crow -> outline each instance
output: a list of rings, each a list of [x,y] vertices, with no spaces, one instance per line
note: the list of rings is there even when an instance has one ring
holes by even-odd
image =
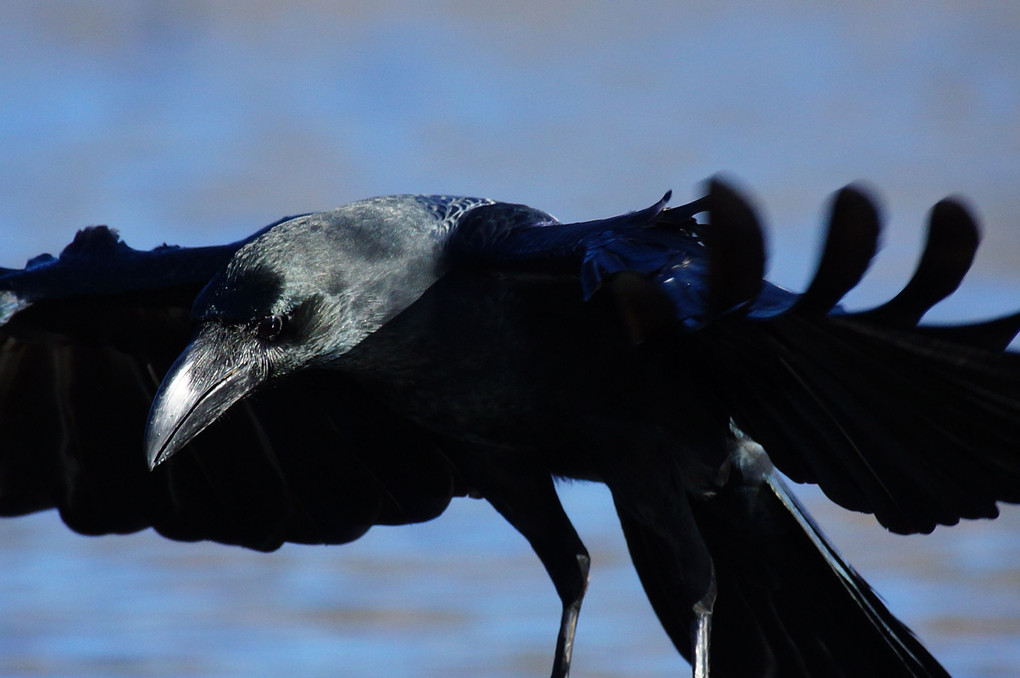
[[[753,207],[730,183],[714,178],[702,199],[668,208],[669,194],[649,208],[606,219],[568,224],[527,206],[466,197],[405,195],[381,197],[275,222],[242,241],[220,247],[131,249],[106,227],[85,228],[59,256],[40,255],[18,270],[0,269],[0,515],[13,516],[56,507],[67,526],[82,534],[128,533],[150,527],[172,540],[212,540],[270,552],[285,543],[341,544],[357,539],[374,525],[410,524],[436,518],[454,497],[484,498],[526,538],[549,574],[563,605],[551,676],[568,676],[579,609],[588,583],[590,557],[556,497],[558,478],[608,485],[636,570],[661,624],[696,676],[946,676],[946,672],[829,543],[774,469],[797,482],[815,483],[840,506],[870,514],[894,533],[926,533],[964,518],[995,517],[998,502],[1020,502],[1020,360],[1007,346],[1020,329],[1020,314],[957,326],[920,326],[925,311],[955,290],[969,267],[980,239],[974,219],[960,200],[946,199],[932,209],[926,246],[909,284],[878,308],[850,313],[837,304],[859,281],[876,251],[880,227],[874,200],[852,185],[832,199],[826,240],[814,279],[800,295],[764,281],[764,237]]]

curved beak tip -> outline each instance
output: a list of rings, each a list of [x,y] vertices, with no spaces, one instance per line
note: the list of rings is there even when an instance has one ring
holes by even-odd
[[[177,430],[183,422],[185,415],[179,419],[171,415],[177,410],[168,407],[162,386],[151,407],[144,435],[144,447],[147,464],[150,471],[170,458],[180,445],[174,445]]]
[[[234,354],[213,341],[200,339],[191,344],[171,367],[156,393],[151,406],[144,434],[144,446],[147,464],[150,471],[170,459],[235,403],[250,393],[264,378],[264,372],[254,364],[222,359],[223,354]]]
[[[146,457],[148,469],[152,471],[158,466],[168,459],[170,455],[166,454],[163,446],[155,447],[146,446]]]

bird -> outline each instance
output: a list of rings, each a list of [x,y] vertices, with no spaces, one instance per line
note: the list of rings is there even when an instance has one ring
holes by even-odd
[[[222,246],[132,249],[105,225],[81,230],[59,256],[39,255],[20,269],[0,269],[0,515],[12,517],[55,508],[69,528],[87,536],[153,530],[179,541],[209,540],[270,552],[285,543],[344,544],[377,526],[420,523],[438,517],[455,497],[485,499],[527,540],[549,575],[562,605],[551,676],[567,677],[591,559],[555,494],[559,480],[598,482],[608,486],[634,566],[656,615],[696,678],[736,676],[946,676],[945,670],[830,543],[783,480],[815,484],[840,507],[871,514],[890,531],[907,535],[998,513],[998,502],[1020,503],[1020,359],[1008,346],[1020,329],[1020,313],[959,325],[922,325],[927,309],[956,290],[971,265],[980,238],[976,221],[963,200],[949,197],[931,208],[926,246],[904,289],[876,308],[849,312],[839,302],[861,280],[878,248],[881,221],[875,200],[861,186],[845,186],[830,200],[826,238],[814,277],[802,293],[765,281],[765,238],[755,207],[731,181],[716,176],[694,202],[670,208],[670,192],[650,207],[605,219],[567,224],[526,205],[459,196],[388,195],[276,221],[240,241]]]

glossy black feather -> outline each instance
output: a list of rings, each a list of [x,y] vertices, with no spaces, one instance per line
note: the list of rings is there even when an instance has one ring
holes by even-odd
[[[264,550],[277,549],[283,542],[340,543],[359,537],[373,524],[399,524],[430,519],[441,513],[453,495],[464,494],[448,461],[424,432],[375,407],[366,406],[356,387],[314,372],[299,375],[245,403],[193,443],[179,464],[149,473],[141,451],[142,433],[152,396],[169,365],[186,344],[191,331],[190,310],[195,296],[240,245],[193,249],[162,247],[147,253],[131,250],[104,227],[83,231],[59,258],[49,258],[0,279],[0,289],[10,290],[29,303],[2,327],[0,362],[0,513],[11,516],[56,506],[70,527],[86,534],[121,533],[152,527],[168,537],[186,540],[209,539]]]
[[[849,290],[856,286],[863,276],[878,247],[879,225],[877,211],[867,196],[859,190],[852,187],[846,187],[837,194],[832,205],[827,237],[817,271],[807,290],[797,298],[796,311],[806,314],[829,312]]]
[[[869,512],[895,532],[922,532],[966,518],[995,516],[997,501],[1020,502],[1020,358],[1004,349],[1020,327],[1020,315],[959,327],[916,326],[926,309],[957,287],[974,254],[978,231],[959,202],[941,202],[932,215],[928,243],[913,279],[891,301],[869,312],[847,314],[837,303],[863,277],[880,235],[877,209],[861,189],[845,188],[833,202],[826,243],[814,280],[801,296],[764,281],[764,237],[753,208],[725,182],[713,181],[706,197],[673,209],[666,202],[609,219],[567,224],[526,206],[447,196],[391,196],[275,223],[243,241],[217,248],[132,250],[105,228],[84,230],[58,258],[39,256],[23,270],[0,270],[0,515],[15,515],[56,507],[69,527],[89,535],[154,528],[174,540],[209,539],[268,551],[285,542],[344,543],[376,525],[420,522],[438,516],[454,496],[484,496],[529,540],[552,578],[564,610],[553,675],[566,676],[573,627],[587,580],[589,558],[550,487],[553,476],[606,482],[612,492],[631,553],[652,604],[681,653],[691,658],[690,632],[699,610],[714,608],[712,675],[945,675],[936,662],[833,550],[772,474],[768,460],[749,462],[747,435],[762,444],[777,467],[795,480],[814,482],[844,507]],[[172,423],[187,388],[197,388],[196,404],[243,367],[257,384],[171,448],[173,427],[146,435],[151,403]],[[243,366],[208,385],[191,369],[218,363]]]
[[[918,324],[925,313],[935,304],[955,291],[972,264],[979,243],[980,235],[976,223],[965,207],[958,201],[946,199],[935,205],[930,215],[927,241],[921,259],[913,276],[901,292],[884,304],[872,310],[860,313],[858,317],[875,324],[890,326],[910,327]]]

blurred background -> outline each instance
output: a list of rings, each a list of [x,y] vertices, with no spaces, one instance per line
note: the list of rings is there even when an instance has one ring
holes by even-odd
[[[372,195],[403,192],[467,194],[527,203],[569,221],[596,218],[644,207],[672,187],[678,202],[696,197],[703,179],[721,171],[748,189],[770,224],[771,279],[801,289],[813,270],[825,201],[831,192],[853,180],[874,188],[886,219],[885,248],[850,306],[881,302],[908,279],[921,244],[927,208],[949,192],[967,196],[985,224],[985,241],[974,271],[957,296],[931,312],[935,320],[963,320],[1014,310],[1020,300],[1020,231],[1020,4],[996,2],[835,3],[595,2],[206,2],[5,0],[0,25],[0,266],[19,267],[34,254],[59,251],[82,225],[107,223],[136,248],[234,241],[282,215],[324,209]],[[175,544],[150,534],[89,539],[69,533],[53,512],[0,523],[0,676],[511,676],[548,674],[559,615],[555,592],[525,542],[484,503],[460,499],[439,520],[419,527],[375,529],[359,542],[340,548],[288,547],[268,556],[212,544]],[[888,535],[869,518],[840,511],[808,487],[801,492],[832,539],[955,676],[1020,675],[1020,512],[1008,506],[1002,517],[907,538]],[[685,675],[686,666],[661,631],[632,571],[606,491],[577,483],[561,488],[565,504],[593,555],[592,581],[578,628],[574,674],[585,677]]]

